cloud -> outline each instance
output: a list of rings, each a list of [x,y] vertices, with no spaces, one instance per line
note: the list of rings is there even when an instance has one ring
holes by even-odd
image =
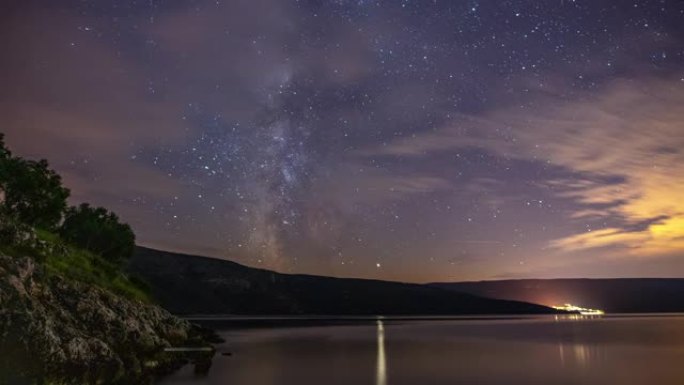
[[[653,79],[643,80],[615,80],[597,93],[584,95],[572,100],[549,97],[535,101],[536,108],[503,108],[478,116],[460,116],[440,130],[410,138],[400,139],[385,146],[363,150],[365,156],[419,157],[466,148],[480,148],[502,158],[528,160],[561,167],[572,174],[571,178],[544,181],[558,196],[574,202],[576,208],[569,213],[569,220],[584,220],[591,218],[618,223],[618,227],[567,236],[551,242],[551,246],[568,251],[621,245],[631,255],[660,255],[684,251],[684,201],[681,196],[684,191],[684,109],[684,88],[679,78]],[[629,230],[632,225],[656,218],[666,218],[639,230]]]
[[[618,228],[607,228],[574,235],[564,238],[552,241],[551,246],[555,248],[572,251],[601,247],[615,246],[622,247],[629,247],[636,244],[648,241],[648,235],[640,231],[636,232],[627,232]]]

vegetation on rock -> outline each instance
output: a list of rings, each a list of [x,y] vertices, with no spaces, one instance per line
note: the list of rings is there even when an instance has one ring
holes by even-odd
[[[61,177],[49,167],[47,160],[32,161],[15,156],[4,144],[3,135],[0,135],[0,212],[6,220],[48,232],[56,232],[65,241],[79,248],[85,249],[119,266],[132,254],[135,244],[135,236],[129,225],[121,223],[117,215],[101,207],[94,208],[85,203],[75,207],[68,207],[67,200],[71,192],[62,185]]]
[[[214,351],[191,356],[181,353],[165,354],[164,349],[173,346],[206,346],[206,332],[174,316],[153,304],[143,283],[128,276],[122,269],[122,263],[132,254],[135,238],[130,226],[120,222],[116,215],[102,208],[93,208],[86,204],[67,209],[68,189],[63,187],[59,175],[49,168],[47,161],[30,161],[14,156],[5,146],[0,133],[0,354],[0,384],[131,384],[148,382],[155,375],[175,368],[189,360],[198,362],[199,366],[207,366]]]
[[[101,256],[110,262],[120,265],[131,256],[135,246],[135,236],[129,225],[120,223],[117,215],[101,207],[94,208],[85,203],[77,207],[73,207],[66,211],[64,221],[60,229],[60,234],[63,239]]]
[[[60,176],[50,168],[46,160],[30,161],[13,155],[6,147],[0,133],[0,251],[7,255],[30,256],[44,265],[48,272],[91,284],[135,299],[148,300],[143,283],[128,278],[121,269],[121,264],[131,255],[135,245],[135,236],[129,225],[120,222],[117,215],[103,208],[93,208],[87,204],[68,208],[66,200],[70,191],[62,186]]]

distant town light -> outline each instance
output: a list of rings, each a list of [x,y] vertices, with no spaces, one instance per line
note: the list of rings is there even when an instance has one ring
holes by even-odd
[[[606,313],[602,310],[594,309],[584,308],[574,305],[567,303],[561,306],[552,306],[554,309],[559,310],[571,312],[578,312],[582,315],[602,315]]]

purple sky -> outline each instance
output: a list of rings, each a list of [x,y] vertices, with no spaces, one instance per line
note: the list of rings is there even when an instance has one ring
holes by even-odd
[[[329,1],[43,1],[8,1],[0,12],[0,126],[10,147],[20,155],[47,158],[72,190],[72,203],[86,201],[113,209],[134,227],[141,245],[218,257],[278,271],[417,281],[435,281],[535,277],[684,276],[684,2],[680,1]]]

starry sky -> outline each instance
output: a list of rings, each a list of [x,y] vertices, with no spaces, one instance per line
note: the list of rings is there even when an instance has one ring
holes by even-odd
[[[684,276],[684,1],[530,0],[511,1],[437,0],[432,1],[160,0],[119,1],[91,0],[9,0],[0,5],[0,126],[11,149],[22,156],[47,158],[72,190],[72,204],[86,201],[112,209],[133,226],[141,245],[226,259],[279,271],[421,282],[536,277]]]

